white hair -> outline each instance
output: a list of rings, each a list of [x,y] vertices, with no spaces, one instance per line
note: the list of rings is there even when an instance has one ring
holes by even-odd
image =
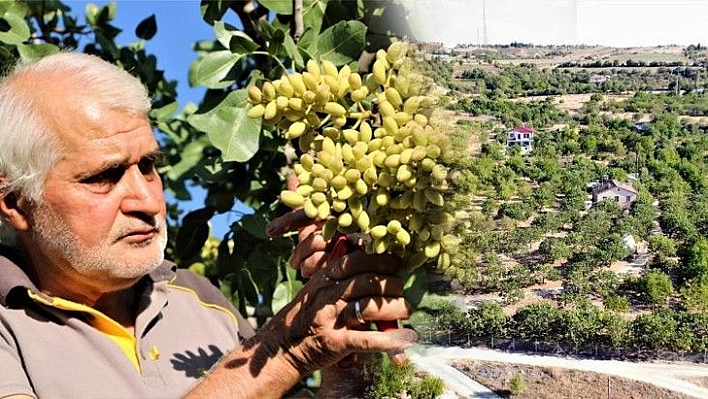
[[[137,114],[147,114],[151,107],[151,102],[146,89],[139,80],[121,68],[92,55],[72,52],[60,52],[45,57],[33,63],[19,63],[0,83],[0,178],[0,199],[9,193],[18,193],[33,203],[39,203],[42,199],[44,182],[50,170],[62,156],[62,149],[55,132],[50,131],[42,113],[43,92],[60,80],[68,81],[76,92],[88,93],[95,101],[96,106],[106,109],[118,109]],[[71,93],[62,93],[66,98],[54,100],[56,104],[71,100]],[[0,240],[5,239],[0,225]]]

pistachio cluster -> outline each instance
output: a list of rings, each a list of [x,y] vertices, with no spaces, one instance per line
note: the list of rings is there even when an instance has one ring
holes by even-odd
[[[248,88],[250,107],[248,115],[253,118],[263,118],[264,124],[277,126],[287,139],[295,141],[302,153],[294,168],[299,184],[296,190],[283,190],[280,201],[292,208],[303,207],[307,217],[325,220],[323,234],[327,240],[338,232],[344,234],[358,232],[365,234],[365,250],[370,253],[390,253],[400,256],[412,269],[435,258],[439,267],[450,265],[450,255],[457,241],[450,233],[455,218],[445,205],[448,169],[439,161],[442,150],[429,120],[434,102],[432,98],[421,94],[422,80],[413,70],[414,62],[408,55],[409,47],[403,42],[395,42],[388,49],[377,52],[371,73],[362,76],[346,65],[338,69],[332,62],[310,60],[302,73],[286,73],[278,80],[264,82],[261,88],[254,85]]]

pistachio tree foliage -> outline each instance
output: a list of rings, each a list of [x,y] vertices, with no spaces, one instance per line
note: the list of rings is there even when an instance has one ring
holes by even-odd
[[[177,204],[170,204],[171,231],[167,257],[209,277],[244,312],[248,304],[256,306],[258,315],[265,316],[291,298],[300,285],[295,271],[285,266],[294,245],[293,237],[269,238],[264,233],[267,222],[287,211],[278,201],[292,157],[288,157],[285,140],[274,129],[246,116],[247,85],[278,78],[288,71],[302,70],[309,59],[328,60],[338,66],[349,65],[354,70],[367,70],[377,49],[386,48],[394,37],[412,38],[405,21],[407,11],[403,1],[359,0],[225,0],[194,2],[194,17],[213,27],[214,39],[194,44],[195,58],[189,71],[190,85],[208,88],[201,102],[181,107],[177,100],[176,82],[167,80],[155,56],[146,53],[145,44],[158,30],[155,16],[148,16],[134,29],[139,41],[120,47],[115,40],[122,30],[111,23],[120,9],[120,3],[112,3],[104,7],[89,4],[85,10],[72,10],[70,1],[0,1],[0,67],[4,72],[19,59],[30,60],[67,48],[94,54],[120,66],[141,79],[155,100],[149,117],[158,132],[166,159],[159,169],[164,176],[165,188],[178,200],[190,200],[190,187],[197,184],[207,191],[203,207],[182,216]],[[238,201],[255,210],[234,223],[224,237],[211,238],[209,222],[215,215],[233,211]]]

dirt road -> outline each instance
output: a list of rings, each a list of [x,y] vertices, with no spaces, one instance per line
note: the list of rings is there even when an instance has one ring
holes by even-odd
[[[448,365],[448,360],[463,359],[511,363],[545,367],[554,367],[586,371],[616,376],[647,383],[695,398],[708,398],[708,389],[687,381],[688,379],[708,377],[708,366],[689,363],[659,363],[577,359],[548,356],[537,356],[515,353],[510,353],[478,348],[434,347],[419,345],[409,350],[409,355],[414,363],[421,369],[446,381],[446,386],[460,397],[467,398],[494,398],[499,396]]]

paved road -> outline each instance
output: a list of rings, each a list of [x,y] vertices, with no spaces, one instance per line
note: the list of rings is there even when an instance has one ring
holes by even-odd
[[[443,398],[480,398],[495,399],[500,397],[486,387],[471,379],[465,374],[451,366],[447,363],[448,357],[441,355],[439,349],[448,349],[446,348],[434,348],[418,345],[407,351],[408,356],[417,368],[429,374],[437,377],[443,379],[448,390]]]
[[[511,353],[479,348],[437,347],[418,345],[409,350],[409,356],[416,366],[430,374],[442,378],[448,388],[462,398],[499,398],[496,394],[452,367],[447,362],[454,359],[466,359],[501,362],[547,367],[556,367],[602,373],[644,382],[696,398],[708,398],[708,389],[689,382],[684,379],[708,377],[708,366],[689,363],[668,363],[626,362],[607,360],[576,359],[548,356],[536,356],[517,353]],[[455,397],[453,393],[447,392],[448,397]]]

